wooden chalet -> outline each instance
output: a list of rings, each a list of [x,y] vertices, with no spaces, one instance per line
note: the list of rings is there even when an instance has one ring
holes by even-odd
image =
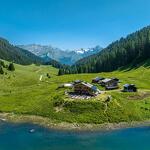
[[[124,87],[123,92],[137,92],[137,87],[133,84],[126,84],[122,87]]]
[[[100,90],[95,86],[92,85],[92,84],[84,82],[80,82],[75,84],[74,85],[74,92],[81,95],[86,95],[95,96],[99,94],[100,94]]]
[[[100,82],[101,86],[104,86],[106,90],[110,90],[119,88],[118,84],[119,80],[120,79],[114,78],[109,78],[111,79],[107,78],[105,79]]]

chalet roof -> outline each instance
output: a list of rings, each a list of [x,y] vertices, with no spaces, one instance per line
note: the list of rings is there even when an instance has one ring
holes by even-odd
[[[112,80],[113,79],[105,78],[107,79],[102,80],[102,82],[106,83]]]
[[[124,87],[135,87],[135,85],[133,84],[125,84]]]
[[[73,84],[69,83],[66,83],[65,82],[64,87],[73,87]]]
[[[114,77],[112,78],[110,78],[116,81],[119,81],[119,79]]]
[[[101,77],[96,77],[92,80],[98,81],[105,78]]]
[[[75,84],[83,82],[82,80],[75,80],[74,82]]]
[[[94,87],[93,86],[92,84],[84,82],[82,82],[82,84],[90,88]]]
[[[99,89],[95,86],[89,83],[85,82],[80,82],[80,84],[81,84],[92,89],[94,91],[99,91]]]
[[[114,81],[118,82],[120,80],[116,78],[107,78],[101,81],[104,83],[108,83],[106,82]]]

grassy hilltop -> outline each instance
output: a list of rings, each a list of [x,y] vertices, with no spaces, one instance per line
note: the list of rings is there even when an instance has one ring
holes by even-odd
[[[126,122],[144,120],[150,119],[150,69],[146,67],[142,66],[136,69],[128,70],[116,71],[109,73],[83,74],[57,76],[58,70],[50,66],[37,66],[33,65],[27,66],[23,66],[15,64],[15,71],[11,72],[6,70],[3,70],[8,73],[5,75],[0,75],[0,112],[6,112],[18,114],[22,114],[35,115],[40,116],[47,117],[58,122],[95,123],[95,124],[111,122],[111,123]],[[119,90],[107,91],[97,97],[90,100],[73,100],[64,95],[66,89],[56,89],[61,83],[70,82],[79,79],[91,82],[92,78],[97,76],[110,77],[118,77],[121,81]],[[138,88],[138,93],[124,93],[120,92],[123,84],[130,83],[136,84]],[[105,100],[108,95],[112,95],[112,100],[109,102],[105,102]],[[51,74],[51,78],[47,78],[46,73]],[[43,76],[42,81],[39,80],[41,75]],[[99,85],[98,88],[102,89]]]

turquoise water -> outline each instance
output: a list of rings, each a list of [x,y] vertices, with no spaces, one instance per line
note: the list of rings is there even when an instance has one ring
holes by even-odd
[[[83,133],[77,132],[70,132],[51,130],[34,125],[28,124],[12,124],[8,123],[0,122],[0,150],[85,150],[139,150],[150,150],[150,127],[146,127],[134,128],[120,130],[108,132],[81,132]],[[28,132],[32,129],[35,129],[35,132],[32,133]]]

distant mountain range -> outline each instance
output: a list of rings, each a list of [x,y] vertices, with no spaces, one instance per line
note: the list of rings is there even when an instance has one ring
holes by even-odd
[[[18,45],[18,47],[25,49],[42,58],[43,58],[48,61],[50,59],[48,58],[53,59],[61,63],[62,64],[71,65],[75,63],[77,61],[88,56],[95,54],[101,51],[103,47],[97,46],[93,48],[81,49],[83,48],[76,50],[67,50],[65,51],[58,48],[55,48],[51,46],[34,44],[30,44],[28,45]]]

